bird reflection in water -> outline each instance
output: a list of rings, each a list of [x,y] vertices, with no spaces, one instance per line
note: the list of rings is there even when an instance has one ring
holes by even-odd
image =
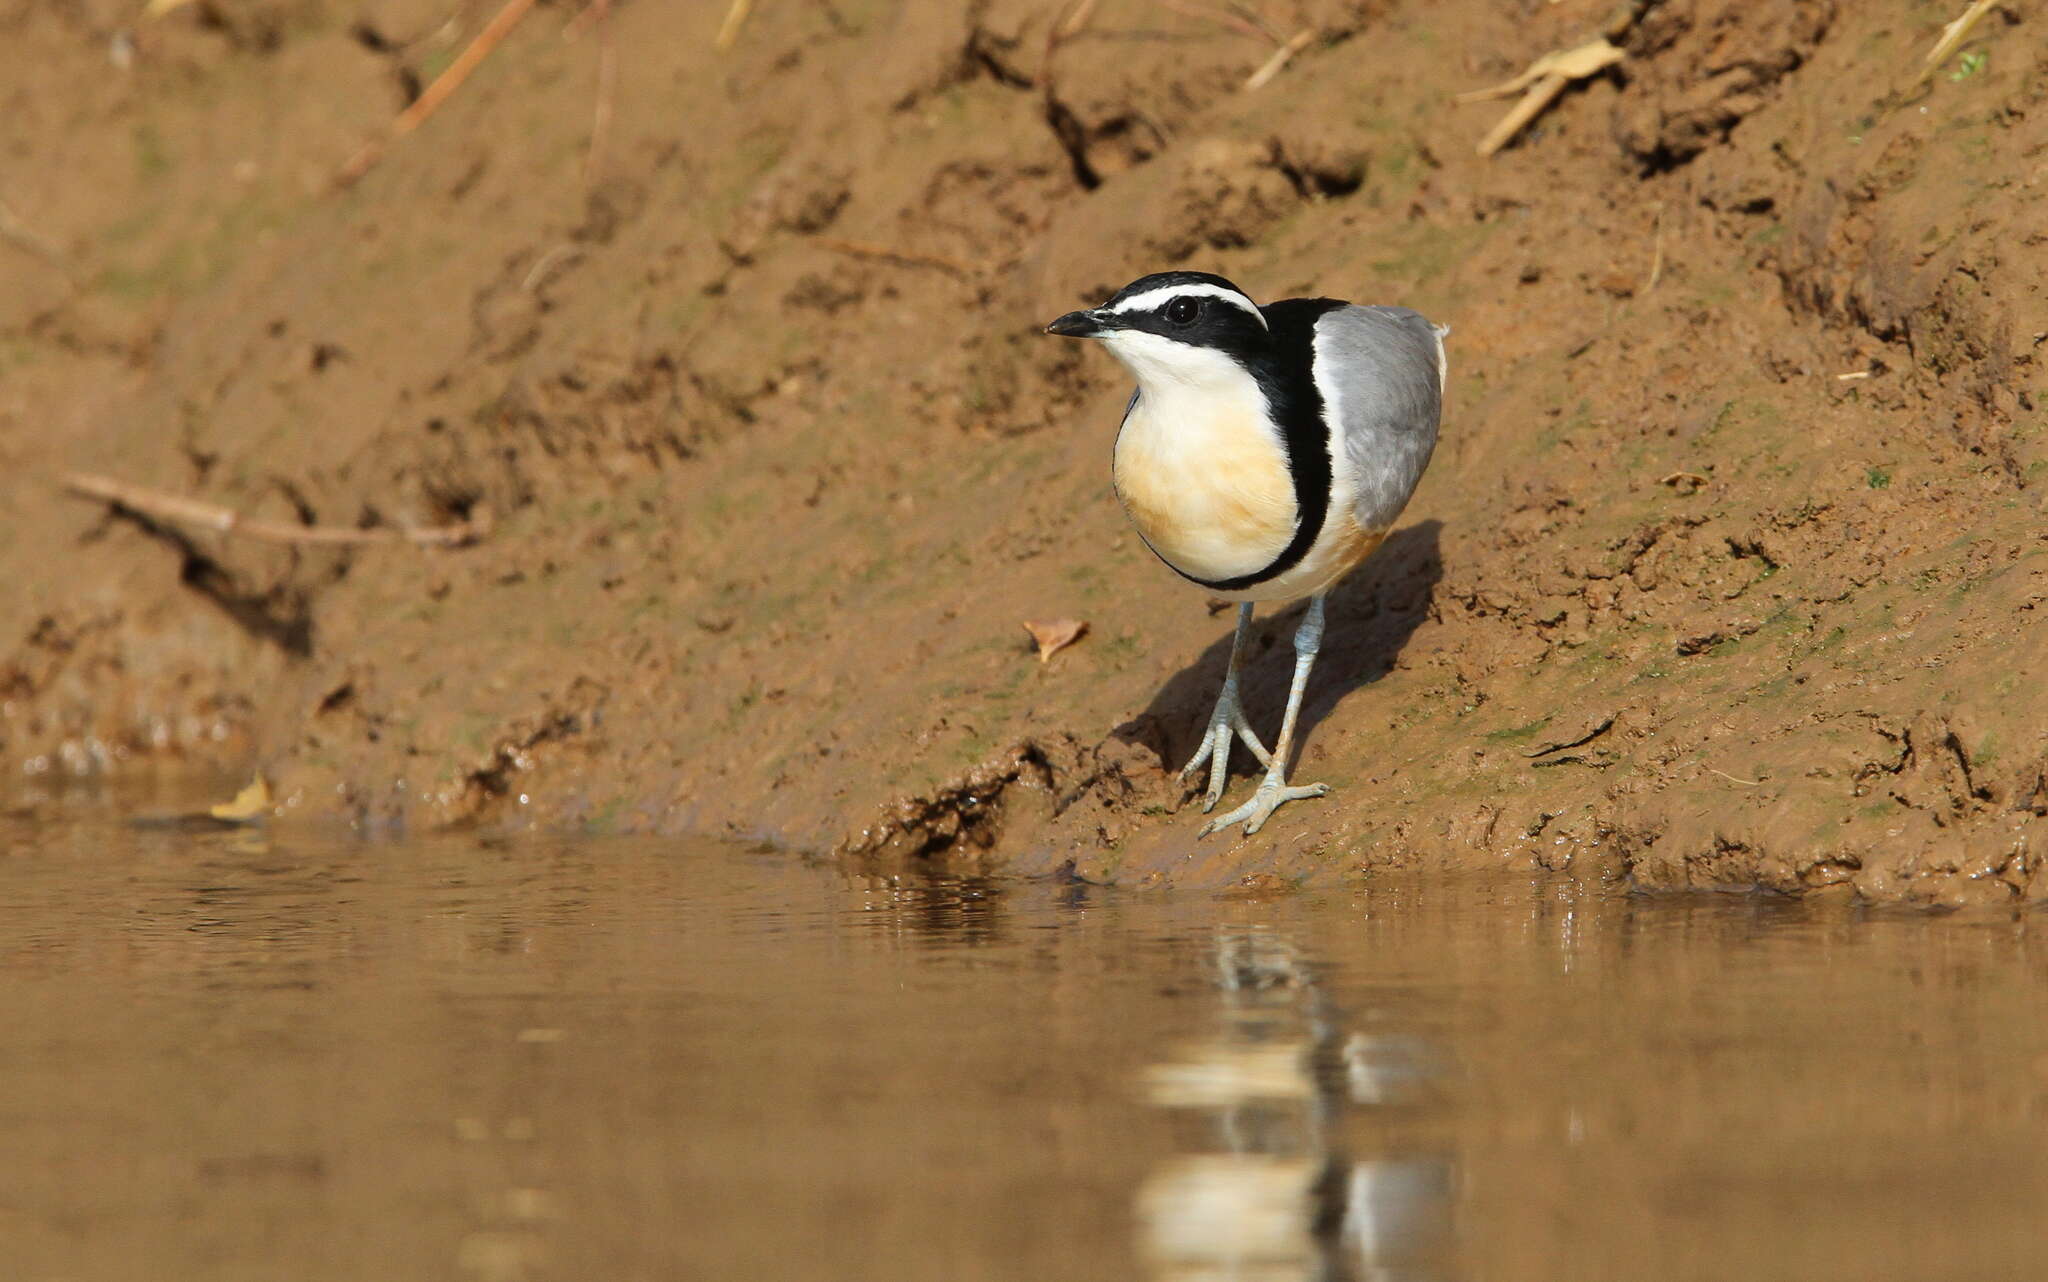
[[[1327,999],[1310,966],[1290,942],[1268,929],[1220,932],[1214,946],[1222,1018],[1216,1036],[1189,1045],[1147,1072],[1142,1086],[1151,1102],[1194,1120],[1190,1151],[1163,1163],[1147,1177],[1136,1200],[1140,1252],[1161,1282],[1427,1282],[1447,1276],[1440,1264],[1448,1243],[1453,1170],[1449,1159],[1402,1145],[1401,1135],[1416,1130],[1412,1118],[1431,1102],[1438,1073],[1428,1048],[1413,1036],[1370,1033],[1350,1026]]]

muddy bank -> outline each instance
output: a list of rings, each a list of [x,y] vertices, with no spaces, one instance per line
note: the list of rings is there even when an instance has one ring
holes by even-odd
[[[1668,0],[1644,7],[1620,64],[1566,94],[1516,145],[1485,161],[1473,149],[1502,108],[1449,102],[1599,29],[1609,5],[1264,3],[1259,26],[1198,8],[1105,0],[1080,24],[1028,3],[763,5],[721,52],[717,6],[616,5],[601,23],[540,6],[439,113],[345,191],[333,174],[471,38],[495,6],[219,0],[128,31],[127,5],[13,6],[1,15],[13,168],[0,273],[0,456],[9,471],[0,651],[0,760],[27,799],[62,773],[224,762],[263,771],[287,820],[743,833],[813,847],[993,861],[1132,883],[1349,877],[1406,864],[1568,867],[1651,886],[1758,885],[1948,902],[2032,897],[2048,813],[2041,395],[2043,62],[2018,6],[2000,8],[1926,85],[1908,89],[1946,8]],[[1220,678],[1230,622],[1150,560],[1107,495],[1107,449],[1125,384],[1106,359],[1038,336],[1038,323],[1146,271],[1180,263],[1225,273],[1263,297],[1316,292],[1414,305],[1454,327],[1444,441],[1401,530],[1334,598],[1297,771],[1335,789],[1246,840],[1195,841],[1174,780]],[[263,543],[64,497],[58,479],[83,468],[281,522],[376,529],[488,520],[488,536],[460,549]],[[1298,606],[1262,617],[1246,677],[1253,723],[1277,721]],[[1039,665],[1020,621],[1086,618],[1088,638]],[[1298,30],[1310,42],[1259,90],[1244,81]]]

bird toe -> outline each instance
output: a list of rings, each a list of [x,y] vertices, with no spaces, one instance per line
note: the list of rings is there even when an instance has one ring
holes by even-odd
[[[1256,834],[1279,807],[1289,801],[1320,797],[1329,793],[1329,785],[1321,783],[1295,786],[1282,784],[1269,778],[1247,802],[1233,810],[1206,823],[1198,834],[1200,838],[1238,823],[1244,823],[1245,836]]]

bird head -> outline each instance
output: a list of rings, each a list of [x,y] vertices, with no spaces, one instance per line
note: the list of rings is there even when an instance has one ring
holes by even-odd
[[[1228,360],[1236,367],[1271,344],[1267,321],[1255,303],[1227,279],[1206,273],[1180,271],[1150,274],[1131,283],[1098,308],[1066,313],[1046,326],[1047,334],[1098,340],[1132,372],[1142,386],[1206,381],[1219,374],[1219,360]]]

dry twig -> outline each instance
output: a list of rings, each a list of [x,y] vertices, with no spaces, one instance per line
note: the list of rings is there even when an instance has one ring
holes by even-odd
[[[1532,760],[1569,749],[1583,746],[1605,734],[1614,727],[1620,713],[1616,712],[1605,716],[1585,732],[1571,739],[1545,744],[1523,754],[1525,758]]]
[[[561,244],[549,249],[538,258],[522,280],[521,292],[532,293],[544,282],[555,267],[580,259],[583,255],[581,250],[573,244]]]
[[[1543,77],[1529,90],[1523,98],[1479,143],[1476,150],[1481,157],[1489,157],[1510,142],[1531,121],[1545,110],[1562,92],[1569,82],[1563,75],[1552,74]]]
[[[451,526],[362,528],[304,525],[247,517],[224,507],[90,473],[72,473],[64,480],[66,490],[136,513],[204,527],[226,534],[239,534],[265,541],[293,544],[355,545],[402,541],[429,546],[458,546],[472,543],[489,533],[489,520],[484,514]]]
[[[1304,28],[1293,36],[1248,77],[1241,90],[1248,93],[1258,90],[1271,81],[1292,59],[1313,41],[1315,34],[1314,28]]]
[[[1760,787],[1762,781],[1743,779],[1713,767],[1706,767],[1709,771],[1737,784],[1748,787]]]
[[[596,94],[591,133],[587,150],[584,177],[586,186],[594,186],[600,177],[605,147],[612,117],[616,82],[616,49],[609,23],[604,21],[604,13],[599,14],[600,41]],[[596,0],[593,9],[602,6],[608,10],[610,0]]]
[[[1523,99],[1478,143],[1477,152],[1483,157],[1489,157],[1513,140],[1525,126],[1550,105],[1569,84],[1587,78],[1625,59],[1624,52],[1601,37],[1573,49],[1546,53],[1517,76],[1501,85],[1457,95],[1453,101],[1467,103],[1510,96],[1523,91]]]
[[[368,142],[337,173],[337,185],[349,186],[378,162],[386,146],[416,129],[464,82],[475,69],[504,39],[533,6],[535,0],[507,0],[502,8],[461,53],[394,121],[385,138]]]
[[[1657,204],[1654,225],[1653,256],[1647,279],[1641,293],[1646,294],[1653,290],[1660,280],[1664,259],[1664,222],[1665,206],[1661,201]]]

